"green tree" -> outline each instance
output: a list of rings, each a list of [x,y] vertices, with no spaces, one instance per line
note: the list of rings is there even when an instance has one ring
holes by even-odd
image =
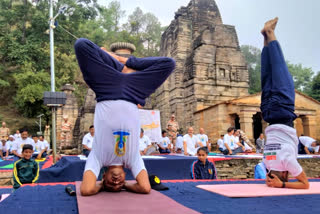
[[[310,91],[310,86],[313,74],[314,74],[311,68],[306,68],[301,65],[302,64],[292,64],[289,62],[287,62],[287,65],[290,72],[292,74],[295,86],[296,89],[302,92],[307,92],[309,89]]]
[[[319,101],[320,101],[320,72],[318,72],[314,77],[310,85],[310,90],[308,94],[315,99]]]
[[[247,63],[249,75],[249,93],[251,94],[256,93],[261,91],[261,50],[253,46],[247,45],[242,45],[241,48],[242,53],[243,53]]]

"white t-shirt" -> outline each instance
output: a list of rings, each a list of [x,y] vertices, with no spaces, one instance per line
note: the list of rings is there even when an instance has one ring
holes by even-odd
[[[199,140],[202,144],[203,146],[207,146],[208,138],[209,137],[205,134],[198,134],[197,136]]]
[[[1,149],[4,153],[4,150],[3,149],[7,147],[5,146],[3,146],[1,140],[0,142],[0,151]]]
[[[42,141],[38,140],[43,143],[44,147],[48,148],[47,149],[47,152],[50,148],[50,143],[49,145],[48,141],[44,140]]]
[[[22,149],[24,144],[29,144],[33,146],[33,150],[35,148],[34,143],[34,142],[31,138],[21,139],[23,138],[18,138],[18,140],[15,140],[18,142],[14,145],[14,149],[12,150],[16,150],[19,155],[22,153]]]
[[[217,143],[220,149],[221,148],[223,150],[227,149],[226,148],[224,144],[223,139],[219,138],[221,139],[218,139]]]
[[[132,174],[136,178],[139,173],[145,169],[144,163],[139,151],[139,140],[140,130],[139,123],[140,125],[139,111],[137,105],[133,104],[133,103],[121,100],[105,100],[97,103],[95,108],[94,123],[95,132],[94,137],[94,142],[86,163],[85,171],[90,170],[95,174],[96,178],[98,178],[101,168],[105,166],[122,166],[131,170]]]
[[[226,143],[232,151],[233,150],[237,147],[236,146],[235,140],[233,135],[229,136],[231,135],[225,134],[224,137],[223,141],[224,145]]]
[[[43,143],[43,142],[38,140],[37,143],[35,141],[33,146],[34,150],[34,154],[39,154],[44,148],[45,150],[45,147]]]
[[[168,147],[171,143],[169,138],[167,137],[162,137],[160,142],[159,143],[160,146],[164,148],[168,148]]]
[[[197,150],[195,147],[199,141],[198,137],[196,135],[192,135],[192,136],[191,138],[189,134],[187,134],[183,136],[183,141],[186,142],[187,146],[187,153],[194,156],[195,154],[196,156]]]
[[[182,136],[178,136],[176,140],[176,151],[178,149],[182,149],[183,151],[183,137]]]
[[[274,124],[276,125],[271,125],[267,127],[265,131],[267,140],[264,149],[264,155],[263,160],[268,170],[283,171],[287,171],[294,177],[298,176],[303,170],[297,160],[298,150],[298,138],[295,129],[285,125],[279,124]]]
[[[93,144],[94,137],[90,134],[90,132],[88,133],[83,137],[82,144],[87,146],[87,147],[91,149]]]
[[[316,141],[316,140],[310,137],[306,136],[302,136],[300,137],[299,138],[299,139],[304,146],[310,148],[314,149],[316,151],[314,152],[319,152],[319,148],[320,146],[312,147],[311,144]]]
[[[16,139],[21,138],[21,134],[20,133],[18,134],[14,134],[15,141],[16,140],[18,140]]]
[[[143,135],[143,137],[141,138],[139,138],[139,150],[142,151],[148,147],[150,144],[151,146],[151,141],[147,135]]]
[[[10,152],[11,154],[13,150],[14,149],[17,142],[18,141],[10,141],[10,140],[6,142],[6,150]]]

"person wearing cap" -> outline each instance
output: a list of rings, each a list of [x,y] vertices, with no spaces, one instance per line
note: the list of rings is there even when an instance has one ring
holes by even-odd
[[[95,92],[97,103],[95,109],[94,125],[95,129],[94,144],[86,162],[83,179],[80,189],[82,195],[93,195],[102,190],[113,191],[119,191],[123,188],[136,193],[150,193],[150,185],[147,172],[139,150],[139,145],[140,123],[138,106],[144,106],[146,98],[150,96],[168,77],[173,71],[175,67],[175,63],[173,59],[166,57],[156,57],[138,58],[134,57],[126,58],[107,51],[87,39],[81,38],[75,42],[75,52],[81,72],[86,83]],[[136,181],[135,183],[129,183],[125,182],[125,176],[124,167],[130,169]],[[101,168],[106,166],[108,169],[103,175],[103,182],[97,185],[97,180]]]
[[[159,191],[168,190],[169,190],[169,188],[162,184],[160,178],[158,176],[154,175],[150,175],[149,177],[149,181],[152,189]]]
[[[34,149],[34,141],[30,138],[28,136],[28,132],[25,128],[25,130],[22,130],[21,134],[21,138],[18,139],[16,144],[14,144],[13,149],[13,151],[12,151],[14,155],[20,158],[22,158],[22,149],[25,144],[29,144],[33,146]]]
[[[39,174],[39,167],[38,163],[34,160],[32,158],[33,150],[33,146],[29,144],[24,144],[22,150],[22,159],[19,160],[14,163],[13,174],[14,185],[13,186],[14,189],[18,189],[22,184],[30,183],[34,183],[38,180]]]
[[[16,145],[15,137],[12,135],[10,135],[8,141],[6,143],[6,152],[7,150],[5,157],[7,159],[9,155],[14,155],[13,150]]]
[[[266,139],[263,161],[266,167],[269,172],[266,178],[266,183],[268,187],[284,188],[305,189],[309,189],[309,183],[305,173],[297,160],[298,150],[298,139],[296,130],[293,127],[293,122],[297,117],[294,112],[295,108],[295,92],[293,79],[289,71],[281,49],[274,32],[278,19],[278,17],[267,22],[261,32],[264,37],[264,47],[261,56],[261,86],[262,90],[261,99],[261,110],[263,118],[270,125],[265,129]],[[289,174],[298,180],[294,182],[288,182],[288,178]]]

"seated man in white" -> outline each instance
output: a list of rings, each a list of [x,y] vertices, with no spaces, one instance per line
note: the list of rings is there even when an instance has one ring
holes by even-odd
[[[38,159],[45,158],[46,156],[46,152],[45,154],[46,148],[43,143],[44,142],[39,141],[39,139],[37,135],[34,135],[32,138],[34,142],[34,149],[33,156],[31,157]]]
[[[194,128],[190,127],[188,129],[188,134],[187,134],[183,136],[184,152],[185,155],[195,156],[197,153],[197,149],[200,148],[196,146],[199,145],[201,146],[199,147],[203,147],[203,145],[200,141],[197,136],[193,134],[193,129]]]
[[[143,155],[150,155],[156,151],[156,149],[152,144],[150,138],[146,135],[144,134],[144,130],[141,128],[140,136],[139,141],[139,146],[140,154]]]
[[[12,151],[14,155],[20,158],[22,158],[22,149],[24,144],[29,144],[33,146],[33,150],[34,148],[34,141],[30,138],[28,136],[28,131],[26,130],[22,130],[21,133],[21,138],[19,138],[16,140],[17,142],[14,146]]]
[[[176,142],[175,152],[179,154],[183,153],[184,149],[183,151],[183,138],[182,133],[180,134],[181,133],[177,133],[177,137]]]
[[[202,128],[199,129],[199,134],[197,136],[200,141],[204,147],[205,145],[209,150],[210,152],[210,148],[211,148],[209,144],[208,137],[205,133],[205,130]]]
[[[9,155],[14,155],[13,153],[13,149],[14,149],[17,142],[16,143],[15,139],[13,135],[11,135],[10,134],[9,139],[6,143],[6,152],[7,150],[5,158],[8,158]]]
[[[43,143],[43,144],[46,149],[44,153],[46,153],[46,155],[50,154],[52,150],[50,149],[50,145],[47,140],[45,140],[43,135],[40,135],[39,137],[39,141]]]
[[[158,144],[159,148],[159,152],[162,154],[163,153],[170,153],[171,151],[172,145],[169,138],[167,137],[167,133],[164,129],[162,132],[162,137],[159,143]]]

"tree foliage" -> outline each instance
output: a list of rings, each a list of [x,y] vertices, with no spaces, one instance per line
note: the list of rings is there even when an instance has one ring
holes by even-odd
[[[308,94],[315,99],[319,101],[320,101],[320,72],[318,72],[314,77],[310,85],[310,89]]]
[[[50,60],[48,26],[49,8],[48,0],[38,0],[36,6],[25,0],[0,0],[0,94],[1,104],[14,104],[15,108],[27,117],[33,117],[42,113],[48,114],[48,110],[42,103],[43,92],[50,90]],[[158,55],[162,30],[159,20],[151,13],[145,13],[140,9],[136,9],[123,24],[122,20],[125,16],[125,12],[118,1],[109,1],[108,7],[98,4],[97,0],[60,0],[54,2],[54,13],[56,14],[62,5],[67,5],[69,9],[56,19],[55,38],[55,83],[57,92],[66,82],[75,86],[80,104],[83,100],[86,88],[75,57],[73,46],[75,38],[65,31],[67,31],[78,37],[86,37],[101,46],[109,47],[111,43],[121,41],[133,43],[137,48],[136,55],[140,57]]]
[[[247,62],[248,69],[249,73],[249,93],[256,93],[261,91],[261,50],[255,47],[247,45],[241,46],[241,50],[244,55]],[[293,64],[287,61],[287,64],[289,71],[293,77],[295,88],[296,89],[307,94],[311,95],[313,90],[311,87],[312,78],[314,73],[311,68],[304,67],[300,64]]]

